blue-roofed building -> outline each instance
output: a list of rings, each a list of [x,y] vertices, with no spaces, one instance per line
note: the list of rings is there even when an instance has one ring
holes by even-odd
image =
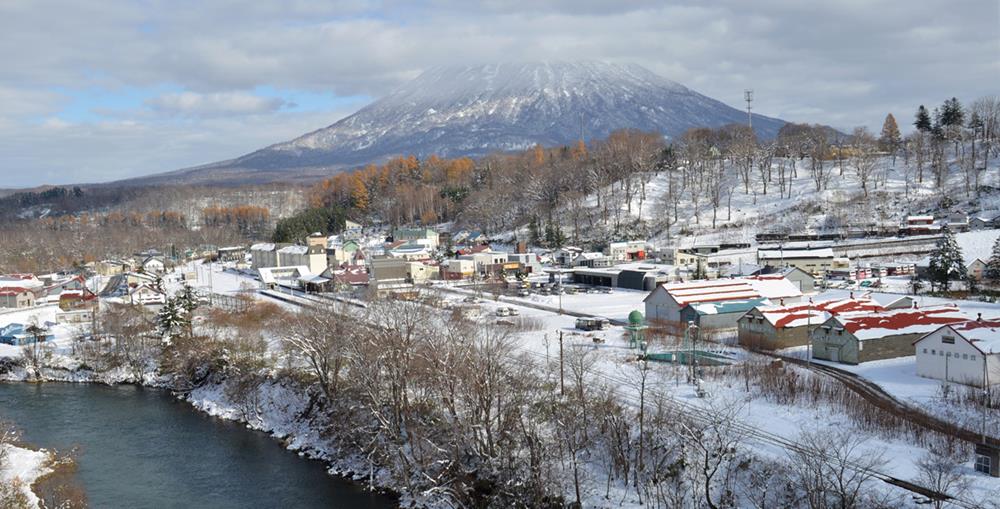
[[[35,342],[40,339],[45,342],[54,340],[54,336],[48,328],[41,327],[39,331],[31,331],[29,326],[18,323],[13,323],[0,328],[0,343],[18,346],[36,343]]]
[[[689,304],[680,310],[680,317],[682,322],[692,322],[704,329],[737,329],[738,320],[749,311],[758,306],[768,306],[772,303],[765,297],[757,298],[703,302]]]

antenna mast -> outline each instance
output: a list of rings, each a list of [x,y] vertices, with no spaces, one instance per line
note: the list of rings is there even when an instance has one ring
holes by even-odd
[[[753,89],[746,89],[744,92],[744,98],[747,104],[748,123],[748,127],[752,128],[751,104],[753,100]]]

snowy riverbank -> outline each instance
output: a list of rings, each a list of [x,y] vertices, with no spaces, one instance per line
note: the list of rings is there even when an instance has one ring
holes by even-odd
[[[48,466],[52,460],[52,454],[44,450],[33,450],[27,447],[10,444],[0,444],[0,504],[21,500],[27,503],[29,507],[40,507],[40,499],[32,490],[32,485],[42,477],[52,472]]]

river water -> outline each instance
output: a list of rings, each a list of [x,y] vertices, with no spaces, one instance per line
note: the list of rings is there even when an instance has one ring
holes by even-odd
[[[33,446],[64,451],[78,447],[76,482],[81,485],[91,508],[349,508],[379,509],[397,506],[393,498],[364,491],[360,485],[327,475],[322,463],[300,458],[263,433],[251,431],[238,424],[206,416],[164,391],[121,385],[0,383],[0,420],[12,421],[23,433],[24,440]]]

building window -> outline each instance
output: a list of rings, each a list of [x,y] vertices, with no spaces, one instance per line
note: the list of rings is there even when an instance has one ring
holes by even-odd
[[[982,473],[990,474],[991,466],[991,458],[986,455],[977,454],[976,458],[975,467],[975,471]]]
[[[932,349],[931,351],[931,355],[936,355],[936,350]]]
[[[965,360],[969,359],[968,358],[968,355],[964,353],[962,355],[962,359]]]
[[[970,360],[975,361],[977,360],[977,356],[975,355],[970,355]]]
[[[925,348],[924,347],[922,353],[927,354],[927,349]]]
[[[955,344],[955,338],[951,336],[943,336],[942,339],[942,343],[947,344]]]

